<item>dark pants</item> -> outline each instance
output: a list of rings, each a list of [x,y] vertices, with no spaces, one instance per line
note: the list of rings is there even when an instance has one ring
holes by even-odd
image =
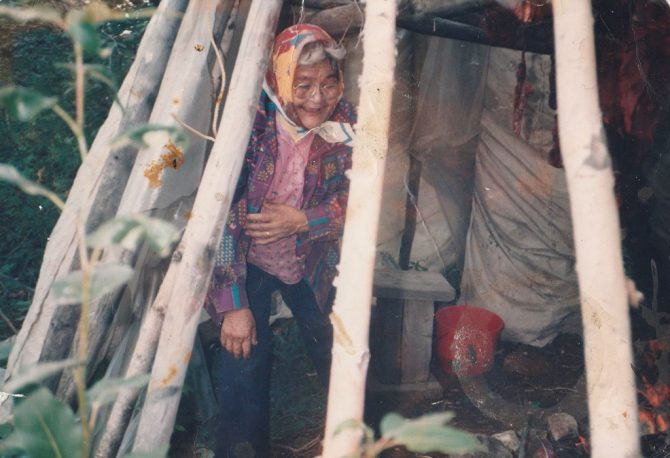
[[[253,265],[248,265],[246,288],[249,304],[255,320],[258,345],[254,345],[249,359],[237,359],[223,348],[219,350],[219,363],[215,373],[217,398],[219,403],[219,420],[218,424],[216,458],[238,458],[245,457],[268,458],[270,454],[269,425],[271,354],[272,344],[269,323],[272,293],[279,290],[284,300],[291,310],[296,321],[303,341],[321,380],[327,385],[329,377],[333,333],[330,321],[320,310],[310,287],[304,280],[294,285],[288,285]]]

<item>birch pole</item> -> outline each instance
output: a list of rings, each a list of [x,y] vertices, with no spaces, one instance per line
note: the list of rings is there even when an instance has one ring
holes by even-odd
[[[618,213],[613,190],[614,180],[599,108],[595,61],[595,50],[591,2],[586,0],[553,0],[560,144],[570,197],[583,325],[591,445],[593,458],[640,457],[637,403],[634,379],[630,325],[622,257]]]
[[[211,84],[210,67],[207,56],[213,53],[209,37],[222,35],[233,6],[233,0],[190,0],[182,18],[180,28],[174,41],[170,57],[162,77],[162,83],[155,98],[148,124],[176,126],[173,116],[186,121],[191,127],[206,132],[211,122],[211,111],[202,107],[207,107],[216,96],[216,87]],[[166,153],[165,145],[171,140],[168,132],[155,132],[146,138],[152,146],[132,152],[136,159],[125,184],[117,210],[117,216],[145,212],[160,206],[161,197],[170,192],[170,180],[177,176],[182,183],[191,183],[192,189],[196,190],[201,166],[196,164],[204,162],[206,143],[202,138],[193,138],[185,154],[186,161],[194,165],[181,168],[178,172],[171,170],[162,174],[163,186],[154,187],[145,175],[148,167]],[[112,330],[110,325],[120,306],[119,294],[115,291],[94,302],[91,308],[88,344],[87,373],[93,374],[105,341]],[[102,257],[102,262],[131,262],[136,271],[146,268],[146,257],[134,257],[127,250],[107,249]],[[74,399],[75,389],[71,373],[66,371],[61,378],[57,392],[59,398],[67,400]],[[72,348],[75,353],[80,337],[77,331]],[[193,43],[202,43],[203,51],[195,51]],[[182,174],[186,168],[199,171]],[[132,290],[142,287],[128,285]],[[189,68],[189,72],[184,72],[183,68]]]
[[[162,288],[163,296],[156,296],[145,314],[133,352],[128,361],[125,376],[127,378],[150,372],[152,364],[158,343],[168,301],[172,294],[172,288]],[[116,455],[121,443],[132,415],[135,404],[140,392],[140,388],[128,388],[120,391],[115,400],[104,427],[102,435],[95,449],[95,458],[103,458]],[[231,10],[226,10],[223,14],[219,12],[217,20],[222,20],[221,16],[225,16],[225,31],[221,41],[223,54],[230,55],[231,37],[237,28],[230,23],[236,20],[240,2],[236,1]],[[166,276],[162,281],[168,285],[174,284],[174,278]],[[171,275],[176,275],[176,270],[172,269]]]
[[[359,115],[353,153],[353,164],[349,176],[351,180],[339,273],[335,281],[337,292],[331,318],[334,328],[333,355],[323,457],[336,458],[352,454],[360,446],[361,430],[349,429],[334,435],[335,430],[344,422],[351,419],[362,421],[363,416],[366,378],[369,360],[368,340],[376,244],[388,142],[395,62],[395,32],[396,0],[371,0],[366,3],[365,23],[363,31],[364,43],[363,70],[359,81],[360,87]]]
[[[171,289],[145,402],[141,414],[133,451],[150,451],[169,443],[173,429],[184,379],[191,353],[199,319],[213,267],[216,247],[221,237],[253,124],[257,102],[270,53],[270,49],[282,2],[281,0],[253,0],[247,21],[222,118],[220,131],[213,146],[182,241],[176,250],[166,276],[175,280],[171,285],[163,282],[158,294],[159,298],[165,295],[164,289]]]

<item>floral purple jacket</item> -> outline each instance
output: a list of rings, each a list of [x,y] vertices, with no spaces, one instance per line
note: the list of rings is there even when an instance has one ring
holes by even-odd
[[[245,284],[246,280],[246,257],[250,244],[250,239],[243,230],[247,213],[258,213],[272,180],[277,152],[276,108],[264,92],[260,98],[243,168],[224,232],[217,251],[215,265],[205,304],[205,308],[216,323],[220,324],[226,311],[248,307]],[[296,255],[305,259],[304,278],[311,287],[322,310],[326,307],[339,259],[339,241],[343,230],[349,184],[344,172],[351,167],[351,147],[341,143],[329,144],[317,135],[312,142],[305,171],[302,209],[307,216],[309,231],[297,234]],[[353,106],[342,98],[329,120],[354,124],[355,118]]]

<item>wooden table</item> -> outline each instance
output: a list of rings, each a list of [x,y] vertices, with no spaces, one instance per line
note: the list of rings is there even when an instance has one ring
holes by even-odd
[[[428,381],[430,377],[430,363],[432,354],[433,336],[434,302],[438,301],[445,302],[453,301],[456,295],[455,290],[440,273],[424,271],[389,271],[375,270],[373,294],[376,298],[376,305],[373,309],[373,320],[371,326],[371,366],[375,379],[384,384],[408,384]]]

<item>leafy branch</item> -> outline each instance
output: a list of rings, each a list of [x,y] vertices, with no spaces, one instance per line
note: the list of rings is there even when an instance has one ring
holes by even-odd
[[[78,247],[81,270],[70,273],[54,282],[51,292],[56,304],[81,303],[77,359],[37,364],[18,374],[2,388],[5,392],[12,393],[32,385],[65,369],[73,368],[78,402],[78,418],[68,405],[58,400],[45,388],[38,389],[16,404],[14,411],[14,431],[0,446],[0,451],[22,451],[31,456],[72,456],[72,450],[80,450],[80,457],[88,457],[91,452],[91,433],[99,407],[111,400],[120,389],[145,385],[148,381],[148,375],[121,380],[104,380],[86,391],[86,361],[88,356],[89,324],[90,307],[94,300],[123,286],[134,275],[131,266],[116,264],[99,264],[104,248],[115,244],[135,251],[143,242],[163,257],[170,254],[179,234],[173,226],[162,221],[142,216],[127,216],[111,220],[101,226],[92,234],[85,234],[84,222],[77,216]],[[85,81],[87,73],[112,87],[111,80],[101,77],[96,67],[84,63],[86,55],[101,54],[100,41],[95,26],[98,22],[126,17],[124,13],[114,12],[102,3],[90,3],[81,10],[73,10],[63,17],[53,10],[38,8],[13,8],[0,6],[0,15],[22,22],[36,21],[48,24],[65,32],[70,36],[74,53],[75,115],[71,115],[57,103],[57,98],[45,96],[34,90],[15,86],[0,88],[0,105],[12,116],[22,122],[30,121],[45,110],[51,110],[64,121],[76,138],[82,163],[88,154],[88,147],[84,130]],[[17,186],[26,193],[46,197],[62,211],[65,206],[63,200],[54,192],[24,177],[12,166],[0,163],[0,181],[6,181]],[[164,456],[167,450],[160,450],[156,456]],[[89,421],[89,404],[92,412]]]
[[[5,181],[15,185],[28,194],[42,196],[47,198],[57,207],[62,211],[66,204],[63,201],[57,194],[35,182],[28,179],[22,175],[12,166],[5,164],[0,164],[0,181]]]
[[[455,416],[452,412],[428,413],[416,419],[407,419],[395,413],[388,414],[381,420],[380,427],[381,437],[376,439],[371,428],[360,421],[354,420],[345,421],[335,430],[336,435],[347,429],[359,429],[364,434],[359,450],[346,458],[373,458],[379,456],[383,451],[398,446],[403,446],[412,452],[422,453],[437,452],[448,454],[461,454],[478,451],[486,451],[486,447],[481,444],[474,435],[447,425]]]
[[[88,68],[84,62],[85,55],[104,55],[105,51],[100,46],[100,40],[95,25],[105,21],[127,19],[126,14],[119,11],[114,11],[101,1],[95,1],[87,4],[83,9],[72,9],[63,17],[54,9],[42,7],[17,8],[0,5],[0,15],[19,22],[40,22],[57,28],[67,33],[71,40],[74,53],[75,95],[75,116],[73,117],[57,104],[55,98],[44,96],[35,91],[22,88],[10,87],[0,89],[0,103],[11,112],[13,106],[15,116],[21,121],[29,121],[45,109],[51,108],[68,126],[76,138],[82,162],[89,151],[84,130],[85,82],[87,71],[95,78],[110,86],[112,90],[116,89],[109,79],[100,77],[100,72],[95,68]],[[135,18],[148,17],[154,12],[151,8],[133,14]]]

